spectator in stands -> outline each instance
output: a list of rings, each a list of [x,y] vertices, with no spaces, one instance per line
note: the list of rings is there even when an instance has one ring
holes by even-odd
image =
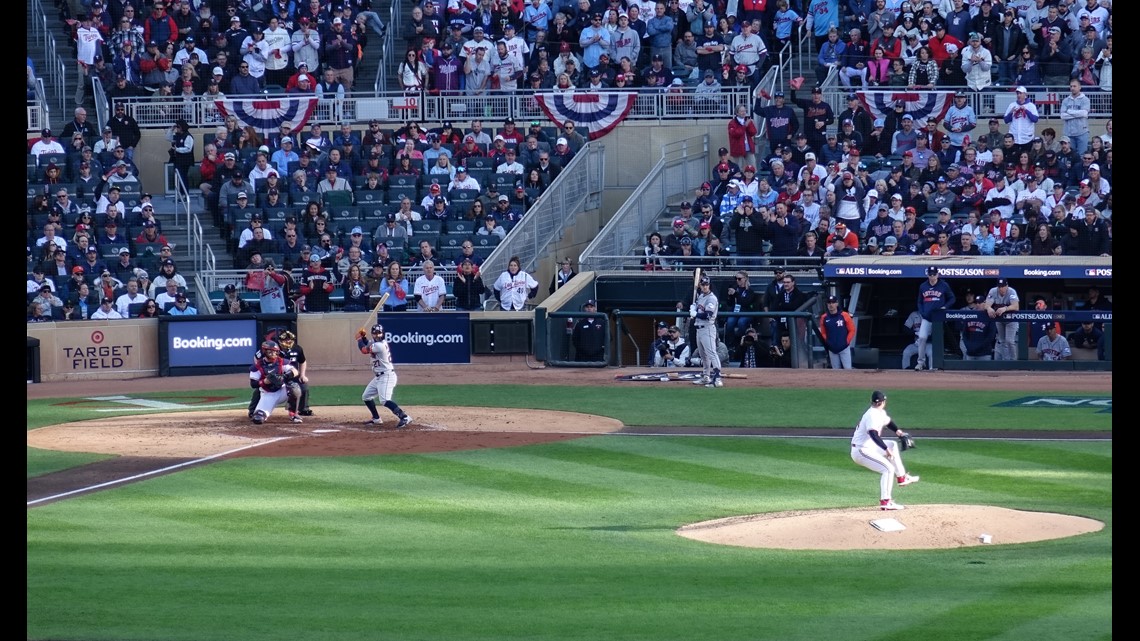
[[[339,175],[337,167],[330,165],[325,171],[325,178],[318,183],[316,191],[320,194],[324,194],[331,191],[340,191],[351,192],[351,184],[344,178]]]
[[[308,266],[303,270],[299,280],[300,284],[299,291],[304,298],[304,312],[327,312],[332,310],[329,296],[335,289],[334,281],[338,280],[336,274],[324,266],[322,257],[315,252],[310,255]]]
[[[362,275],[362,264],[351,264],[345,272],[345,277],[341,285],[344,301],[343,310],[351,312],[370,311],[370,294],[368,285]]]
[[[502,240],[506,235],[506,230],[498,225],[497,218],[493,215],[486,215],[483,219],[484,225],[476,231],[476,236],[495,236]]]
[[[174,259],[164,259],[160,265],[159,270],[151,282],[151,287],[147,294],[152,298],[156,297],[156,293],[161,291],[165,288],[168,281],[174,281],[176,288],[186,289],[187,283],[182,274],[178,272]]]
[[[52,131],[48,128],[43,128],[40,139],[33,143],[30,150],[31,154],[37,156],[47,153],[65,154],[65,151],[60,143],[52,137]]]
[[[90,314],[90,319],[95,320],[111,320],[124,318],[118,311],[114,309],[114,300],[108,296],[101,297],[101,305]]]
[[[241,297],[234,284],[228,282],[223,289],[223,299],[216,304],[215,308],[216,314],[242,314],[251,312],[251,308],[248,302]],[[149,306],[152,301],[148,301]]]

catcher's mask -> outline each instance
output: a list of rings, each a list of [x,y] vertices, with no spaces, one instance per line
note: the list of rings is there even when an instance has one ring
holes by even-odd
[[[296,338],[295,334],[292,332],[287,330],[278,335],[278,341],[283,348],[287,349],[291,348],[295,344]]]
[[[262,354],[267,358],[271,356],[275,358],[279,351],[279,346],[277,342],[270,340],[262,342],[261,348]]]

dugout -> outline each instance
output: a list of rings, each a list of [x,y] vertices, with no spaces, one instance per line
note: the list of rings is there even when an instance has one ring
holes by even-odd
[[[582,272],[535,310],[535,358],[555,366],[584,366],[577,360],[568,335],[574,324],[582,315],[582,303],[591,298],[598,302],[597,313],[607,316],[606,351],[605,361],[587,366],[646,366],[649,355],[648,351],[655,338],[655,323],[661,320],[675,325],[688,320],[688,309],[693,297],[693,271],[620,271]],[[811,336],[812,318],[822,310],[820,294],[825,293],[824,282],[818,269],[789,267],[789,272],[796,276],[797,286],[807,295],[807,303],[794,320],[797,331],[791,332],[798,355],[794,366],[809,367],[820,358],[811,352],[811,345],[819,342]],[[712,289],[720,296],[734,281],[736,269],[727,268],[703,271],[712,281]],[[774,277],[773,265],[747,267],[753,287],[764,288]],[[777,315],[758,312],[747,315],[759,318]],[[721,311],[722,319],[732,312]],[[695,345],[690,332],[689,343]]]
[[[879,350],[879,368],[900,369],[902,350],[912,342],[911,333],[904,326],[905,319],[916,308],[918,288],[929,265],[938,266],[941,278],[950,285],[958,300],[955,308],[962,308],[967,289],[982,299],[1001,277],[1007,279],[1020,298],[1022,312],[1032,312],[1036,296],[1044,297],[1049,317],[1061,323],[1063,332],[1067,334],[1079,326],[1079,316],[1068,312],[1082,312],[1091,286],[1099,288],[1102,297],[1111,303],[1112,259],[1099,257],[1052,256],[1046,257],[962,256],[933,257],[925,256],[853,256],[827,261],[822,268],[827,288],[839,295],[857,323],[856,346]],[[988,363],[961,361],[956,330],[951,323],[937,323],[933,337],[935,366],[946,369],[1014,369],[1063,368],[1065,363],[1042,363],[1033,359],[1036,337],[1030,323],[1044,320],[1046,315],[1026,315],[1019,336],[1019,360]],[[1108,348],[1105,361],[1098,361],[1095,354],[1075,353],[1074,361],[1094,361],[1072,368],[1111,369],[1111,320],[1103,321]]]

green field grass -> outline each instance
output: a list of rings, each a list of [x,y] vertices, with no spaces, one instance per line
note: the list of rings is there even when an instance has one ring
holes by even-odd
[[[1112,638],[1112,443],[928,439],[907,455],[907,464],[924,482],[905,488],[906,502],[978,504],[1087,516],[1107,523],[1101,532],[1045,542],[927,551],[797,552],[709,545],[675,535],[681,524],[717,517],[785,510],[862,506],[877,495],[877,477],[851,463],[843,439],[612,435],[523,447],[416,455],[228,460],[27,510],[27,639],[265,641],[578,639],[601,640],[1067,641]],[[527,388],[525,397],[493,386],[401,386],[397,397],[403,406],[455,403],[579,410],[611,416],[631,425],[815,426],[848,433],[866,402],[865,391],[725,389],[714,406],[700,389]],[[992,406],[1026,393],[946,393],[891,390],[891,413],[907,428],[1022,429],[1110,430],[1111,416],[1091,409],[1043,410]],[[67,408],[32,400],[28,428],[72,419]],[[313,404],[358,404],[359,388],[321,388]]]

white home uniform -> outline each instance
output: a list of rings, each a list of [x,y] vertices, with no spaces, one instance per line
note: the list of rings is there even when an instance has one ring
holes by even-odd
[[[880,501],[891,501],[894,480],[907,475],[895,438],[883,438],[882,431],[892,420],[883,407],[872,406],[866,410],[854,432],[851,443],[851,459],[857,464],[880,474]],[[871,432],[877,433],[887,446],[886,452],[870,437]],[[886,456],[889,451],[890,457]]]
[[[522,271],[512,275],[509,271],[504,271],[494,284],[494,289],[500,292],[500,298],[501,308],[506,311],[520,311],[524,309],[531,290],[538,286],[538,282],[526,272]]]

